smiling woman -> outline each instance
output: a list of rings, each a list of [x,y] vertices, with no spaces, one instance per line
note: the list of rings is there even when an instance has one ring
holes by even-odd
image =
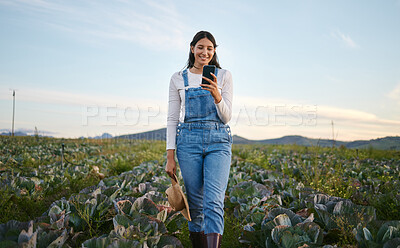
[[[189,59],[188,60],[187,67],[190,68],[194,67],[194,69],[201,71],[196,71],[202,73],[202,67],[205,65],[214,65],[219,68],[221,68],[219,64],[218,59],[216,52],[216,48],[217,46],[216,42],[214,38],[211,34],[207,32],[202,31],[197,33],[190,45]],[[196,61],[198,63],[195,65]],[[199,58],[196,60],[195,58]]]
[[[231,161],[232,135],[228,124],[232,115],[232,78],[230,72],[221,68],[216,52],[216,41],[210,32],[200,31],[194,37],[190,45],[189,57],[186,69],[173,75],[170,82],[167,127],[167,158],[166,171],[169,176],[173,177],[176,172],[175,150],[184,181],[188,199],[190,215],[192,219],[188,224],[193,247],[220,247],[224,226],[224,200],[228,179]],[[215,73],[211,73],[213,80],[201,76],[205,65],[212,65],[216,67]],[[203,78],[210,84],[201,84]]]

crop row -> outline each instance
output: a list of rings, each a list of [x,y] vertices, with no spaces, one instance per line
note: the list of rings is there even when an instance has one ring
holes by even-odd
[[[399,218],[400,200],[399,171],[400,163],[398,159],[388,158],[375,159],[355,156],[349,151],[318,150],[306,150],[302,147],[252,146],[235,146],[225,204],[226,211],[237,219],[241,234],[237,239],[243,247],[331,247],[335,245],[356,245],[362,247],[395,247],[400,244],[400,225]],[[23,147],[16,145],[19,150],[11,155],[10,144],[2,144],[0,182],[2,189],[7,188],[6,196],[10,199],[17,197],[22,199],[46,197],[44,193],[81,180],[88,180],[88,176],[96,177],[91,186],[75,192],[65,198],[54,201],[42,215],[25,222],[12,220],[0,225],[0,246],[12,247],[18,244],[22,246],[57,247],[180,247],[186,244],[177,239],[187,225],[182,216],[170,208],[164,192],[171,182],[164,172],[164,160],[152,150],[152,143],[74,144],[67,145],[65,152],[72,162],[63,164],[51,155],[49,147],[60,145],[43,141],[40,146],[47,147],[47,153],[36,144]],[[24,160],[33,158],[42,162],[35,164],[30,164]],[[106,145],[111,152],[107,154],[103,150]],[[140,163],[137,167],[133,162],[139,158]],[[117,172],[127,170],[119,175],[111,176]],[[158,148],[163,153],[164,146]]]

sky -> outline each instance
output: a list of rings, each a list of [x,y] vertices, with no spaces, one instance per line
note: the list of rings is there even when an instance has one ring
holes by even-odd
[[[15,90],[15,129],[30,132],[36,127],[40,134],[70,138],[95,136],[107,132],[115,136],[141,132],[166,127],[169,82],[172,74],[184,68],[189,55],[189,44],[197,31],[206,30],[213,34],[218,44],[217,52],[221,66],[233,74],[233,114],[230,123],[232,133],[250,139],[278,138],[287,135],[300,135],[312,138],[333,139],[347,141],[400,135],[400,0],[351,0],[258,1],[224,0],[220,1],[124,0],[67,0],[0,0],[0,131],[10,130],[12,126],[13,106],[12,90]]]

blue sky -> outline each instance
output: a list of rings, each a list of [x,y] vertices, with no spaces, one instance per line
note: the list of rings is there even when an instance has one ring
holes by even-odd
[[[334,125],[334,138],[342,140],[369,139],[400,134],[400,0],[376,1],[199,1],[94,1],[0,0],[0,129],[10,129],[12,116],[12,89],[16,89],[16,106],[15,129],[33,130],[36,126],[40,132],[62,137],[94,136],[106,132],[116,135],[139,132],[165,127],[168,97],[168,86],[171,75],[185,66],[191,39],[197,31],[207,30],[214,34],[219,46],[217,51],[222,67],[232,71],[234,87],[233,117],[230,123],[233,133],[251,139],[264,139],[296,134],[316,138],[332,138],[332,121]]]

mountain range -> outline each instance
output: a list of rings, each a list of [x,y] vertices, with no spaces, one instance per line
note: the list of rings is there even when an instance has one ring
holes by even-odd
[[[236,144],[277,144],[276,145],[293,144],[308,146],[313,146],[330,147],[334,145],[338,147],[343,146],[347,148],[360,149],[371,147],[375,149],[386,150],[400,150],[400,136],[389,136],[375,139],[367,140],[345,141],[341,141],[329,139],[315,139],[297,135],[292,135],[284,136],[280,138],[259,140],[251,140],[237,135],[233,135],[233,143]],[[113,137],[110,133],[104,133],[101,135],[93,137],[89,137],[89,139],[106,139],[110,138],[119,139],[135,139],[158,140],[166,140],[166,128],[162,128],[160,129],[138,133],[117,136]],[[27,136],[32,134],[20,131],[15,133],[15,136]],[[9,131],[4,133],[5,129],[0,131],[4,131],[0,135],[10,135]]]
[[[386,137],[368,140],[345,141],[341,141],[329,139],[316,139],[304,137],[305,136],[295,135],[283,136],[283,137],[274,139],[254,140],[247,139],[237,135],[233,135],[233,144],[276,144],[280,145],[287,144],[294,144],[308,146],[313,146],[330,147],[333,145],[338,146],[343,146],[347,148],[360,149],[372,147],[373,148],[383,150],[400,150],[400,136],[388,136]],[[114,137],[114,138],[133,139],[161,140],[166,140],[166,128],[162,128],[155,130],[139,133],[124,135]]]

